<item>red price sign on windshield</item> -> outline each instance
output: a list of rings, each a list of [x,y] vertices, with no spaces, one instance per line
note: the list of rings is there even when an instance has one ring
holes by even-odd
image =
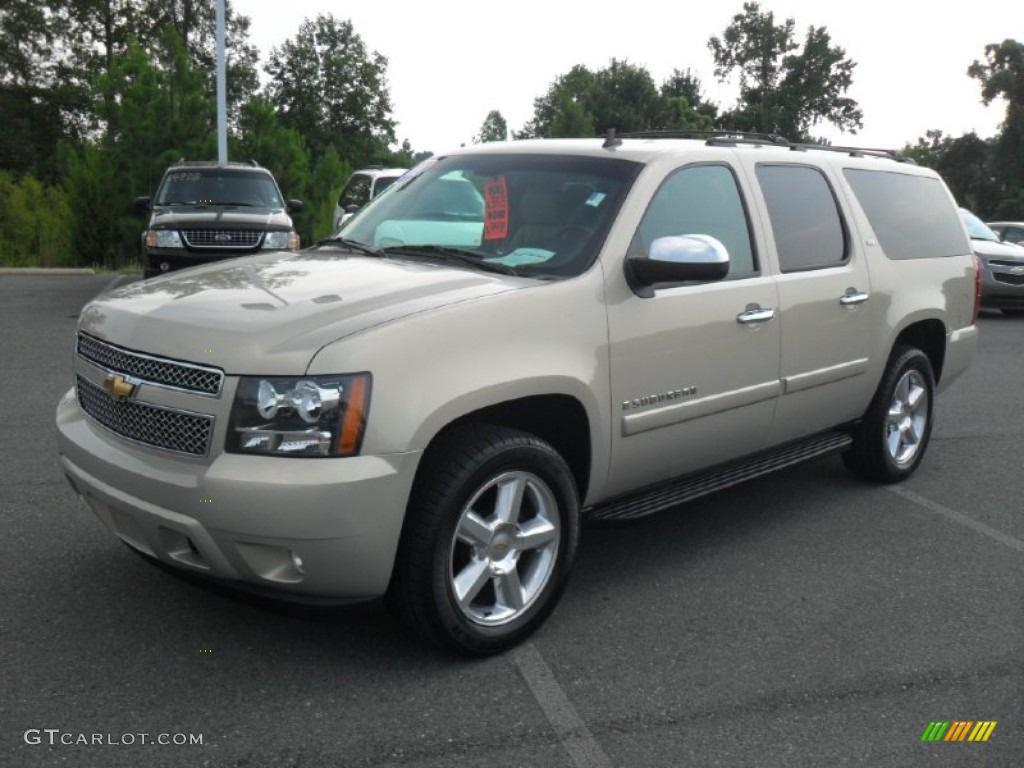
[[[508,233],[509,218],[507,184],[504,176],[487,178],[484,189],[485,207],[484,240],[504,239]]]

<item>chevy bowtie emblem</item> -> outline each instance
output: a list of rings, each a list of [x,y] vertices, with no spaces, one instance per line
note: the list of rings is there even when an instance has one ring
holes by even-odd
[[[116,374],[108,374],[103,381],[103,386],[106,391],[118,399],[126,399],[132,396],[136,388],[135,384],[127,380],[124,376]]]

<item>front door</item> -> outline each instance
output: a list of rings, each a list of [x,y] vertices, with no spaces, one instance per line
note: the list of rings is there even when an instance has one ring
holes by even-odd
[[[733,168],[724,162],[684,166],[669,174],[654,195],[634,237],[631,250],[646,254],[654,238],[674,235],[703,234],[720,239],[730,255],[730,274],[722,281],[662,288],[642,299],[625,287],[620,275],[610,275],[608,306],[612,395],[612,456],[608,495],[684,474],[755,451],[765,444],[779,391],[779,359],[780,339],[777,290],[774,278],[762,268],[748,220],[746,205]]]

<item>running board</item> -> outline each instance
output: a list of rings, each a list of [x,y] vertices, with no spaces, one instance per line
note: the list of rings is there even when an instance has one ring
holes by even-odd
[[[833,431],[784,445],[778,448],[675,480],[653,486],[638,493],[604,502],[587,510],[588,518],[594,520],[630,520],[646,516],[678,505],[682,503],[813,458],[844,450],[852,444],[852,438],[845,432]]]

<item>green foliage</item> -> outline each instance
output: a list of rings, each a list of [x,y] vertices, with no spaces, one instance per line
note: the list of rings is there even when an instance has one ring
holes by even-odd
[[[493,110],[488,113],[477,136],[473,138],[474,143],[484,143],[500,141],[505,141],[508,137],[508,129],[506,121],[499,110]]]
[[[352,172],[352,168],[340,159],[331,146],[316,165],[312,175],[311,191],[307,205],[308,214],[304,219],[306,231],[302,233],[303,242],[309,244],[329,235],[335,229],[335,205],[343,184]]]
[[[277,107],[279,116],[285,125],[296,130],[304,137],[314,157],[321,157],[329,147],[334,147],[339,157],[354,167],[361,167],[387,153],[389,145],[395,141],[390,99],[386,79],[387,58],[376,52],[370,53],[349,21],[338,21],[332,14],[320,15],[301,24],[296,36],[271,51],[266,71],[271,77],[266,94]]]
[[[937,130],[931,130],[913,145],[907,145],[902,152],[920,164],[938,171],[943,177],[957,201],[983,218],[990,218],[998,208],[1002,193],[995,179],[994,141],[982,139],[972,132],[957,138],[950,137]]]
[[[583,65],[577,65],[554,81],[545,95],[534,100],[534,117],[522,130],[514,134],[514,138],[547,137],[587,137],[614,127],[620,133],[649,130],[697,130],[709,127],[714,108],[703,101],[698,80],[687,73],[674,72],[672,77],[658,88],[647,68],[612,59],[608,67],[593,72]]]
[[[16,182],[8,172],[0,171],[0,266],[72,266],[73,260],[69,223],[71,214],[67,197],[63,189],[55,186],[45,186],[33,177],[26,175]]]
[[[64,185],[70,210],[71,232],[73,236],[73,250],[76,265],[103,264],[108,266],[114,263],[118,240],[119,202],[115,196],[115,170],[110,153],[88,144],[77,150],[63,143],[59,148],[65,167],[65,180]]]
[[[739,98],[735,108],[722,114],[719,121],[723,128],[778,134],[793,140],[807,140],[813,127],[822,122],[831,123],[842,130],[854,132],[862,126],[862,113],[856,102],[844,95],[851,85],[855,63],[846,57],[844,49],[832,45],[830,36],[824,27],[809,27],[802,46],[795,40],[795,24],[792,18],[777,26],[772,11],[762,12],[758,3],[748,2],[743,4],[743,13],[735,15],[721,37],[712,37],[708,44],[715,60],[715,74],[723,83],[736,73],[739,83]]]
[[[1000,185],[1003,200],[992,212],[993,216],[1004,217],[1024,217],[1024,44],[1008,38],[999,44],[986,45],[984,63],[975,60],[966,72],[981,83],[983,102],[987,105],[997,99],[1005,99],[1006,110],[1000,133],[995,142],[994,157],[994,173]]]
[[[266,97],[256,96],[243,107],[239,119],[239,137],[232,147],[232,157],[255,161],[272,172],[286,197],[305,200],[310,176],[310,157],[305,143],[298,131],[284,126],[271,102]]]

